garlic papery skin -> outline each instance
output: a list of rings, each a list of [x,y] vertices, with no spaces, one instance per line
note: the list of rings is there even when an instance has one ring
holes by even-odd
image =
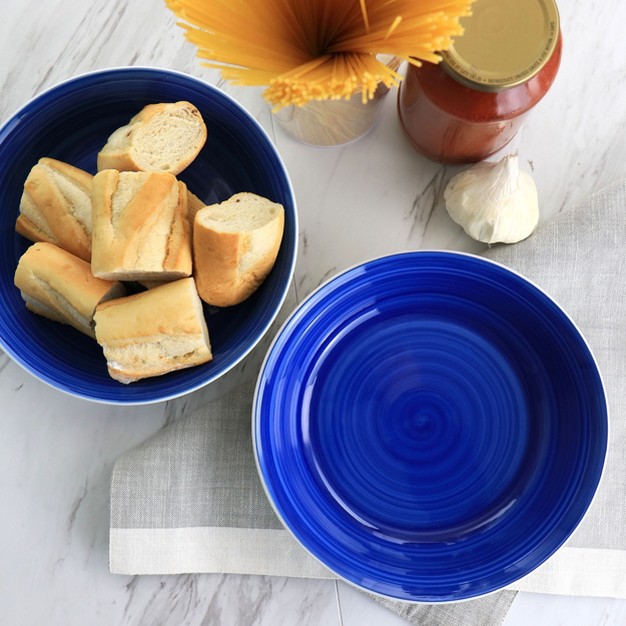
[[[481,162],[457,174],[449,181],[444,192],[444,198],[447,210],[453,220],[462,227],[467,234],[474,239],[486,243],[515,243],[528,237],[535,229],[539,220],[538,197],[536,186],[531,175],[520,170],[518,157],[514,154],[505,156],[500,162]]]

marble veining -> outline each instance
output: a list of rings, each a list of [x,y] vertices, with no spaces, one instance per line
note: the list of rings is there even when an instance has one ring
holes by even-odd
[[[427,231],[434,212],[441,201],[445,187],[446,167],[441,167],[420,191],[416,196],[411,206],[410,212],[406,215],[406,220],[410,223],[409,238],[416,236],[423,238]]]
[[[9,626],[52,625],[99,625],[326,626],[398,626],[405,622],[343,582],[213,574],[168,576],[118,576],[108,573],[108,488],[114,459],[145,441],[164,426],[256,374],[273,334],[294,306],[332,275],[363,260],[407,249],[446,248],[477,252],[485,247],[467,238],[448,216],[441,197],[446,183],[460,168],[439,166],[418,156],[404,138],[395,113],[395,91],[388,95],[380,122],[366,138],[340,149],[313,149],[295,142],[274,125],[269,107],[260,97],[261,90],[228,85],[213,71],[203,68],[162,1],[25,0],[3,3],[0,30],[0,116],[2,122],[37,93],[76,74],[111,66],[154,65],[188,72],[222,88],[250,111],[276,144],[291,175],[300,215],[300,249],[294,284],[279,318],[262,345],[218,384],[187,397],[147,407],[119,408],[95,405],[66,396],[35,380],[0,351],[0,555],[0,623]],[[618,0],[562,0],[560,4],[565,53],[557,82],[506,151],[518,151],[524,165],[534,172],[540,195],[541,220],[545,220],[626,173],[626,46],[623,34],[626,5]],[[575,598],[519,593],[503,626],[616,626],[626,623],[626,600]]]

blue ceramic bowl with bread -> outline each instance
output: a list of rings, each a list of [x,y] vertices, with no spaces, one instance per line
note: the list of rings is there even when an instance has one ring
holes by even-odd
[[[189,393],[216,380],[242,360],[266,333],[283,303],[293,275],[297,244],[297,218],[294,194],[284,164],[267,135],[255,120],[236,102],[218,89],[188,75],[164,69],[127,67],[97,71],[72,78],[38,95],[26,104],[0,127],[0,316],[0,348],[35,377],[64,392],[93,401],[115,404],[143,404],[166,400]],[[208,130],[208,138],[198,156],[178,177],[205,205],[221,202],[240,192],[251,192],[284,206],[284,232],[276,261],[269,275],[252,296],[236,306],[222,307],[203,306],[214,356],[210,362],[124,385],[109,376],[102,349],[97,342],[69,326],[57,323],[28,311],[19,291],[14,285],[14,275],[20,257],[32,243],[15,230],[24,183],[32,167],[43,157],[52,157],[93,174],[97,172],[97,155],[113,131],[123,126],[147,104],[189,101],[200,111]]]

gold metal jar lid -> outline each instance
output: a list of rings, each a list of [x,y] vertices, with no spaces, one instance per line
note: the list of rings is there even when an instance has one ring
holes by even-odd
[[[451,75],[469,86],[487,91],[499,91],[525,82],[538,72],[550,58],[556,46],[559,33],[559,14],[554,0],[476,0],[472,6],[472,15],[462,19],[465,32],[454,41],[450,49],[442,54],[444,67]]]

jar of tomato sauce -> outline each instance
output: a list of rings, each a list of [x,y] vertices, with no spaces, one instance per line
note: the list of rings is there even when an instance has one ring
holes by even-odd
[[[472,7],[472,15],[463,19],[464,34],[456,39],[451,48],[441,54],[443,59],[439,64],[425,63],[419,68],[409,64],[398,95],[398,112],[402,126],[417,151],[430,159],[447,163],[478,162],[504,147],[518,132],[528,111],[544,97],[556,77],[560,62],[562,45],[558,10],[554,0],[476,0]]]

